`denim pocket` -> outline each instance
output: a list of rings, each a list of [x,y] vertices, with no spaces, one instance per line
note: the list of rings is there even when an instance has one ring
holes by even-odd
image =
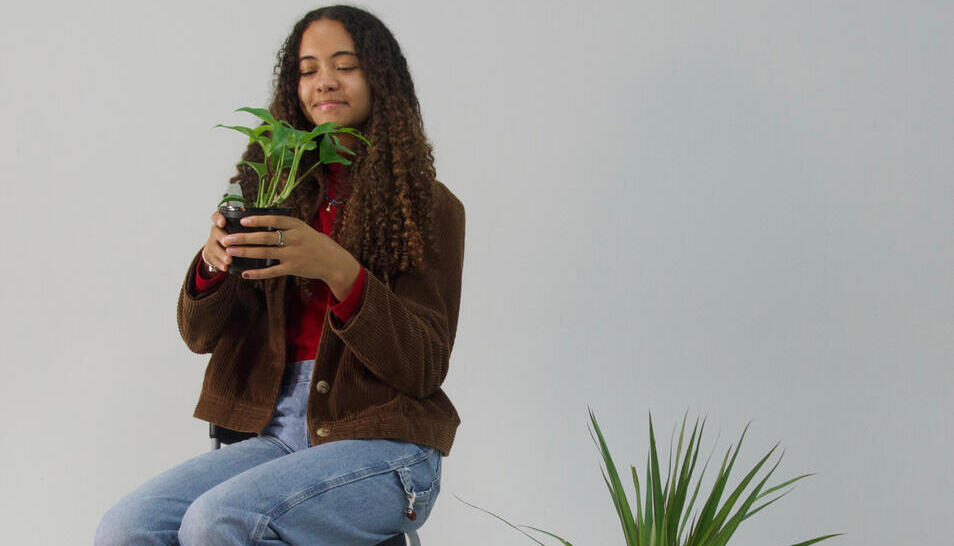
[[[394,471],[403,489],[408,503],[404,510],[410,509],[415,513],[414,518],[421,524],[427,517],[440,491],[441,465],[441,452],[428,446],[419,446],[427,457],[411,465],[398,467]]]

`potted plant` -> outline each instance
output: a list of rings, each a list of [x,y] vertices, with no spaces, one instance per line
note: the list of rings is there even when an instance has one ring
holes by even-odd
[[[666,474],[661,473],[651,415],[649,421],[649,451],[645,476],[645,497],[642,493],[636,467],[630,465],[635,490],[636,510],[634,515],[609,451],[592,409],[588,413],[596,435],[589,431],[607,468],[601,470],[620,521],[627,546],[725,546],[741,523],[789,493],[794,483],[810,475],[806,474],[766,487],[767,482],[780,463],[781,454],[762,477],[756,478],[777,448],[777,444],[743,477],[734,489],[727,489],[728,481],[745,435],[746,427],[734,450],[729,446],[708,495],[699,496],[702,480],[711,458],[711,453],[693,487],[693,474],[697,466],[699,450],[705,422],[696,421],[683,454],[687,419],[682,422],[674,460],[671,453]],[[557,539],[565,546],[573,546],[570,542],[550,532],[524,525],[516,526],[493,513],[456,498],[462,502],[493,516],[522,533],[538,544],[544,545],[519,527],[525,527]],[[840,535],[830,533],[791,546],[807,546]],[[697,499],[702,503],[690,521]],[[727,491],[728,495],[720,507],[720,500]]]
[[[332,163],[351,164],[350,160],[342,156],[339,151],[354,156],[353,151],[340,144],[339,133],[345,133],[353,136],[370,146],[369,141],[354,128],[338,127],[332,122],[321,124],[308,131],[297,129],[284,120],[277,120],[267,109],[243,107],[236,110],[250,113],[261,120],[262,124],[255,128],[237,126],[215,125],[240,132],[249,138],[249,144],[258,144],[265,155],[262,162],[240,161],[238,165],[245,165],[254,170],[258,178],[258,189],[254,202],[250,205],[242,195],[225,194],[219,203],[219,210],[226,218],[226,230],[229,234],[262,231],[274,231],[269,227],[246,227],[239,222],[243,217],[257,215],[292,215],[292,208],[278,206],[291,195],[292,190],[319,165]],[[278,265],[275,259],[234,257],[228,271],[234,274],[240,274],[244,271]],[[298,172],[304,153],[318,148],[318,161],[303,173]],[[228,203],[241,203],[240,207],[232,206]]]

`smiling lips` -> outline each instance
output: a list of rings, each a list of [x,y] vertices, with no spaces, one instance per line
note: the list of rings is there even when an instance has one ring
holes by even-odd
[[[333,101],[324,101],[317,104],[319,110],[325,111],[329,110],[345,105],[345,102]]]

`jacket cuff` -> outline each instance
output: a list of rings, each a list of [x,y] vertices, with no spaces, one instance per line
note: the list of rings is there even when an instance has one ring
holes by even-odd
[[[183,288],[183,305],[190,311],[195,311],[203,313],[207,312],[206,307],[212,307],[224,300],[230,298],[240,283],[237,275],[231,275],[226,272],[221,281],[217,283],[208,290],[200,290],[196,282],[198,276],[197,272],[202,260],[200,250],[194,258],[185,280]]]
[[[362,267],[351,288],[345,299],[339,302],[329,289],[328,303],[331,310],[342,323],[347,323],[354,314],[360,308],[366,277],[366,269]]]
[[[194,286],[198,292],[205,292],[215,287],[223,281],[229,273],[226,271],[220,271],[212,277],[207,279],[202,277],[200,271],[204,266],[203,261],[200,257],[196,264]]]

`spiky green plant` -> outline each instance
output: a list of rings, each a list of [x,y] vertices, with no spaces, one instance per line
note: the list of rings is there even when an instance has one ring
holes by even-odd
[[[337,134],[350,134],[370,146],[368,140],[355,129],[337,126],[334,122],[319,124],[309,131],[296,129],[286,121],[276,119],[267,109],[243,107],[236,110],[250,113],[262,120],[262,124],[254,129],[242,126],[228,126],[219,124],[215,126],[235,130],[249,137],[249,144],[258,144],[264,153],[264,162],[239,161],[239,165],[247,165],[255,171],[258,177],[258,192],[253,207],[273,207],[289,197],[293,189],[318,165],[332,163],[348,164],[352,162],[338,153],[343,152],[354,156],[353,151],[341,145]],[[319,148],[319,160],[304,173],[298,175],[299,165],[304,152]],[[230,194],[224,196],[219,203],[238,202],[248,205],[242,195]]]
[[[722,500],[748,426],[744,430],[734,450],[731,445],[725,455],[711,490],[690,521],[711,455],[707,459],[693,486],[693,475],[696,468],[705,421],[696,420],[683,452],[686,429],[686,417],[682,422],[674,459],[670,443],[669,467],[664,477],[660,471],[659,460],[651,414],[649,418],[649,436],[650,444],[645,473],[645,504],[637,469],[631,465],[632,478],[635,488],[636,510],[634,514],[593,411],[588,408],[593,429],[590,434],[601,454],[605,468],[601,470],[620,521],[627,546],[725,546],[741,523],[789,493],[794,483],[810,475],[805,474],[766,488],[767,483],[781,461],[781,454],[761,478],[756,478],[776,450],[778,443],[744,476],[736,487]],[[457,498],[462,502],[497,518],[539,544],[544,544],[521,529],[525,527],[557,539],[565,546],[573,546],[567,540],[552,533],[526,525],[516,526],[493,513]],[[840,535],[830,534],[791,545],[806,546]]]

